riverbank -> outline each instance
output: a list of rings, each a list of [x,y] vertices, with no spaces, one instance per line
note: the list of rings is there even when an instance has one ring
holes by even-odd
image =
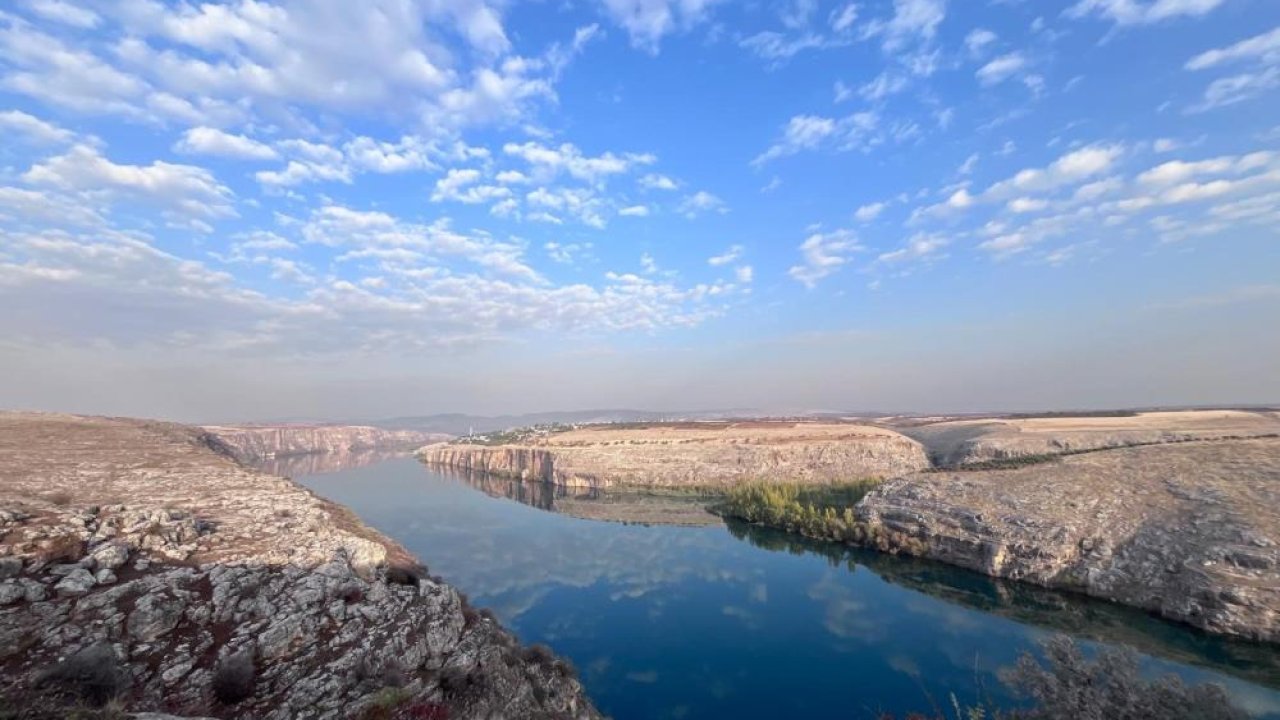
[[[426,463],[572,487],[711,488],[728,496],[715,504],[720,513],[818,538],[926,557],[990,575],[1083,594],[1132,606],[1211,632],[1264,642],[1280,642],[1280,423],[1276,412],[1222,410],[1017,418],[891,419],[892,428],[853,423],[679,423],[581,428],[519,435],[519,445],[461,441],[424,447],[417,455]],[[826,497],[862,479],[883,482],[878,487],[860,486],[856,498]]]
[[[1105,450],[1056,458],[1053,462],[986,470],[922,472],[884,482],[848,486],[849,492],[775,484],[750,486],[734,491],[717,508],[721,514],[819,539],[865,546],[937,560],[989,575],[1083,594],[1139,608],[1210,632],[1267,642],[1280,642],[1280,438],[1258,438],[1249,440],[1192,441]]]
[[[244,468],[198,428],[158,422],[31,413],[4,413],[0,415],[0,705],[14,717],[64,717],[63,706],[107,703],[124,710],[226,718],[598,717],[569,666],[542,648],[524,648],[488,614],[476,611],[451,586],[433,577],[402,547],[361,523],[354,515],[289,481]]]

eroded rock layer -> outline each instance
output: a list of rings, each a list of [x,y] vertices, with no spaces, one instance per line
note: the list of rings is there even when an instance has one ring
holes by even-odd
[[[547,652],[523,648],[487,614],[473,610],[453,588],[429,575],[399,546],[358,522],[353,515],[287,480],[248,470],[212,448],[200,429],[162,423],[37,414],[0,414],[0,703],[22,710],[116,698],[131,710],[229,718],[472,717],[598,718],[568,666]]]
[[[387,430],[370,426],[289,424],[283,425],[208,426],[203,428],[241,462],[252,463],[267,459],[317,454],[329,454],[334,457],[373,450],[409,450],[449,437],[441,434],[401,430]]]
[[[1192,442],[1117,449],[1063,458],[1059,461],[1006,470],[924,473],[891,480],[866,497],[857,508],[858,519],[907,539],[902,549],[991,575],[1076,591],[1134,606],[1214,632],[1280,643],[1280,438]]]
[[[627,426],[596,426],[538,436],[522,444],[484,445],[459,442],[430,445],[419,451],[419,458],[429,464],[526,480],[538,480],[571,487],[606,487],[616,485],[660,487],[691,487],[726,486],[751,480],[827,483],[873,477],[891,477],[928,467],[928,460],[920,444],[889,429],[864,425],[837,423],[754,422],[692,422]]]
[[[1232,439],[1280,435],[1280,413],[1271,411],[1219,410],[1191,410],[1108,415],[962,419],[904,425],[899,430],[923,443],[936,465],[952,466],[1030,456],[1059,454],[1131,446],[1183,442],[1197,440]]]

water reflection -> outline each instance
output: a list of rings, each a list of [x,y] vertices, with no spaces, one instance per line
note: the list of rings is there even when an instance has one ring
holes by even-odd
[[[313,490],[347,506],[400,542],[530,642],[546,642],[580,667],[589,693],[605,713],[617,718],[875,717],[879,709],[899,713],[930,708],[928,697],[945,698],[954,690],[963,702],[974,698],[980,682],[997,701],[1007,700],[995,674],[1049,631],[1063,630],[1084,640],[1128,642],[1144,653],[1144,668],[1153,673],[1176,672],[1190,681],[1221,681],[1236,701],[1261,717],[1280,717],[1275,650],[1220,641],[1116,606],[998,581],[940,565],[862,552],[741,525],[686,527],[595,522],[541,510],[598,502],[503,482],[479,487],[442,476],[405,458],[376,465],[302,479]]]
[[[780,531],[730,520],[727,528],[736,537],[764,549],[822,556],[833,567],[843,567],[851,572],[862,566],[886,581],[954,604],[1010,619],[1048,631],[1069,634],[1079,639],[1127,645],[1143,653],[1169,660],[1216,669],[1253,682],[1280,689],[1280,651],[1263,644],[1232,641],[1172,624],[1139,610],[1031,585],[992,578],[927,560],[900,557],[829,543],[816,542]]]
[[[695,496],[658,495],[609,489],[565,487],[543,482],[512,480],[484,473],[438,469],[432,470],[441,476],[470,486],[492,497],[508,499],[543,510],[585,519],[638,524],[701,526],[721,524],[720,518],[706,511],[706,500]]]
[[[330,452],[295,455],[261,460],[254,463],[254,467],[264,472],[277,476],[297,478],[307,476],[333,473],[373,465],[393,459],[409,457],[409,451],[374,450],[338,450]]]

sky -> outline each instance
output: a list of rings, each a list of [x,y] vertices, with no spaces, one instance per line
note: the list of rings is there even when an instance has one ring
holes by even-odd
[[[1275,0],[562,0],[244,0],[229,2],[11,0],[0,15],[0,407],[219,421],[289,418],[371,418],[444,412],[498,413],[580,408],[949,411],[1280,402],[1280,9]]]

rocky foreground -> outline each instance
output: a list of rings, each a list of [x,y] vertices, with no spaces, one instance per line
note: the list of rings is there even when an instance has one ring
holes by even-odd
[[[200,429],[164,423],[57,415],[0,413],[0,715],[19,718],[64,718],[66,706],[108,702],[131,711],[228,718],[598,718],[569,667],[542,648],[524,648],[486,613],[474,611],[452,587],[428,575],[402,548],[294,483],[244,468]]]
[[[870,477],[893,477],[930,466],[921,444],[887,428],[848,423],[750,421],[669,423],[632,426],[601,425],[532,436],[519,442],[491,445],[462,440],[426,446],[417,454],[426,464],[523,480],[534,480],[570,487],[724,488],[750,480],[785,479],[798,482],[827,483]]]
[[[1213,632],[1280,643],[1280,437],[1242,440],[1200,441],[1105,450],[1017,468],[979,471],[918,473],[889,481],[865,497],[855,509],[858,520],[900,539],[903,550],[995,576],[1075,591],[1137,607]]]

